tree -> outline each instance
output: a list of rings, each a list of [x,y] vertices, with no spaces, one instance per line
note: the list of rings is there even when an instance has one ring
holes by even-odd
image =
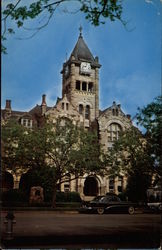
[[[11,119],[7,123],[2,125],[2,130],[1,134],[2,138],[2,171],[9,170],[16,174],[18,172],[16,171],[23,172],[28,168],[28,166],[26,154],[26,146],[27,136],[28,136],[26,128],[22,126],[15,121]]]
[[[162,96],[160,96],[155,98],[153,102],[142,108],[138,108],[137,119],[137,124],[142,126],[145,130],[144,133],[146,138],[150,145],[150,154],[154,163],[154,165],[155,169],[158,174],[158,175],[162,176]]]
[[[86,18],[92,25],[97,26],[101,23],[104,24],[106,19],[110,19],[111,21],[120,20],[124,24],[126,23],[121,19],[122,11],[122,0],[92,0],[88,1],[82,0],[75,0],[75,11],[70,3],[74,2],[72,0],[66,1],[68,0],[39,0],[33,1],[29,4],[25,2],[24,4],[23,0],[16,0],[15,2],[11,1],[7,1],[7,5],[3,0],[2,19],[2,25],[3,23],[2,30],[3,28],[2,36],[2,40],[4,43],[7,34],[15,34],[13,27],[15,23],[18,28],[23,28],[29,31],[33,31],[31,37],[35,35],[38,31],[48,25],[50,20],[56,11],[62,7],[64,8],[64,12],[73,13],[80,11],[84,13]],[[42,25],[38,25],[35,29],[26,28],[25,23],[29,20],[34,20],[43,16],[45,21]],[[2,52],[6,53],[6,48],[2,43]]]
[[[53,193],[53,198],[52,205],[55,206],[56,194],[57,190],[63,182],[73,180],[82,176],[86,173],[102,173],[103,165],[100,159],[100,148],[98,142],[97,136],[94,132],[86,131],[84,129],[72,124],[71,120],[65,119],[58,119],[55,124],[48,122],[42,127],[25,130],[21,125],[9,126],[9,130],[7,125],[3,130],[3,138],[4,152],[3,159],[4,167],[11,168],[15,171],[22,167],[34,170],[38,173],[43,173],[44,170],[50,173],[52,177]]]
[[[44,165],[44,167],[50,167],[53,171],[53,198],[52,205],[54,208],[56,197],[56,192],[58,188],[64,182],[73,180],[82,176],[86,173],[92,173],[90,172],[101,173],[101,167],[100,152],[96,134],[84,130],[73,125],[71,121],[67,119],[58,119],[54,125],[49,123],[41,129],[33,130],[31,134],[31,146],[30,146],[33,150],[29,152],[30,158],[31,160],[30,165],[36,167],[37,158],[40,164]],[[35,143],[39,140],[37,144]]]
[[[119,175],[122,173],[128,177],[127,191],[128,198],[135,201],[140,200],[146,200],[146,189],[150,186],[152,174],[154,173],[154,168],[152,159],[150,155],[150,145],[137,128],[133,127],[123,132],[122,132],[118,140],[114,144],[112,149],[110,152],[109,157],[110,173],[114,175]]]

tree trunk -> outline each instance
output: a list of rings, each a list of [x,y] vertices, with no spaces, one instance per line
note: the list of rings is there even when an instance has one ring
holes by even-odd
[[[52,203],[52,207],[55,208],[56,206],[56,197],[57,185],[55,184],[53,188],[53,192]]]

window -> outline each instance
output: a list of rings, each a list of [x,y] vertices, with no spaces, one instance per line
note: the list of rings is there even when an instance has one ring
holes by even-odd
[[[62,103],[62,108],[64,111],[64,103]]]
[[[93,83],[91,82],[89,82],[88,87],[88,91],[91,92],[93,91]]]
[[[86,82],[82,82],[82,90],[85,91],[87,90],[87,83]]]
[[[68,110],[68,106],[69,107],[67,102],[66,105],[66,110]]]
[[[83,114],[83,105],[81,104],[79,104],[79,114]]]
[[[108,132],[107,130],[108,134],[108,141],[111,142],[117,140],[118,140],[120,131],[122,130],[120,125],[116,123],[114,123],[110,124],[110,126],[108,128]]]
[[[64,184],[64,192],[69,192],[70,190],[70,185],[68,184]]]
[[[79,90],[80,90],[80,81],[77,80],[76,83],[76,89]]]
[[[118,116],[119,112],[118,108],[113,108],[112,111],[112,115],[114,116]]]
[[[90,107],[91,106],[87,105],[85,111],[85,119],[90,119]]]
[[[118,192],[122,192],[123,181],[123,177],[121,176],[119,176],[118,179]]]
[[[114,191],[114,179],[112,178],[110,179],[109,180],[109,191],[112,192]]]
[[[26,118],[24,119],[25,118],[21,119],[21,123],[23,126],[31,128],[32,126],[32,120]]]

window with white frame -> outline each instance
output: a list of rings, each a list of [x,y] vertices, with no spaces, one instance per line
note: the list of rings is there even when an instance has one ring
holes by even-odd
[[[119,132],[120,133],[122,129],[120,125],[117,123],[111,123],[109,126],[107,131],[108,135],[108,142],[112,142],[118,140],[119,136]]]
[[[31,128],[32,126],[33,121],[31,119],[23,118],[21,120],[21,124],[25,127]]]

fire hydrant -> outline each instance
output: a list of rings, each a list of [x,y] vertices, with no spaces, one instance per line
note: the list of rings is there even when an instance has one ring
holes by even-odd
[[[14,224],[16,223],[14,213],[13,215],[13,211],[8,211],[8,212],[5,218],[4,224],[6,224],[6,231],[5,233],[6,237],[4,237],[8,240],[14,239],[13,238],[13,224]]]

